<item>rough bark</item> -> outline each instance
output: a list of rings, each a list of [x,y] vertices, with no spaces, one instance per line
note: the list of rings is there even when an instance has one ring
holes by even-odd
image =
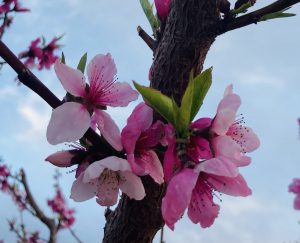
[[[215,27],[219,17],[216,4],[216,0],[173,0],[165,28],[154,54],[154,61],[152,67],[152,75],[151,86],[174,98],[179,104],[182,94],[186,87],[189,74],[193,69],[196,74],[202,70],[204,61],[208,51],[216,36],[216,32]],[[116,243],[121,242],[132,243],[151,242],[157,232],[164,224],[162,218],[160,209],[161,201],[165,191],[165,185],[160,186],[153,182],[150,177],[144,177],[143,181],[146,191],[146,196],[144,200],[140,201],[131,200],[126,196],[123,195],[115,211],[108,210],[106,214],[107,222],[104,229],[104,237],[103,242],[108,243]]]

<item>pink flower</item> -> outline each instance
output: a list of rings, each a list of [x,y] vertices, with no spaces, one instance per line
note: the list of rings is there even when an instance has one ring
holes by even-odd
[[[90,126],[92,121],[92,117],[95,117],[100,131],[106,140],[117,150],[122,150],[121,138],[119,129],[110,116],[101,109],[107,106],[126,106],[130,102],[138,98],[138,93],[131,88],[128,83],[120,83],[115,81],[116,69],[114,62],[110,54],[105,55],[99,54],[92,59],[87,68],[87,73],[89,81],[89,85],[85,83],[85,78],[81,71],[69,67],[57,61],[55,64],[55,71],[65,90],[75,96],[77,101],[66,102],[54,110],[51,117],[47,130],[47,139],[50,144],[56,144],[64,142],[72,142],[81,138]]]
[[[43,54],[43,53],[42,49],[38,46],[40,43],[41,39],[39,38],[38,38],[31,42],[29,49],[29,50],[21,52],[18,56],[20,58],[27,58],[24,63],[28,68],[32,68],[35,67],[35,58],[41,58]]]
[[[210,129],[210,133],[212,138],[212,143],[216,157],[225,157],[238,164],[241,166],[247,165],[251,162],[251,158],[247,156],[244,156],[245,153],[254,151],[260,146],[260,142],[256,134],[252,130],[252,129],[243,125],[243,118],[236,121],[236,113],[241,103],[240,97],[232,92],[233,89],[232,84],[225,89],[224,97],[219,104],[217,109],[217,113],[213,121]]]
[[[72,186],[71,193],[71,198],[77,202],[81,202],[89,199],[95,196],[97,197],[96,202],[103,206],[112,206],[117,202],[118,194],[119,189],[125,194],[129,197],[138,200],[142,200],[145,196],[145,191],[141,179],[132,172],[129,164],[126,160],[113,156],[111,156],[99,161],[97,161],[92,164],[83,172],[80,175],[74,182]]]
[[[68,228],[72,226],[74,224],[75,220],[74,213],[76,212],[72,209],[69,209],[66,204],[65,200],[60,189],[61,188],[57,188],[55,197],[52,199],[47,201],[49,207],[50,206],[52,210],[52,211],[58,214],[60,218],[61,222],[61,226],[64,228]]]
[[[124,148],[127,154],[127,159],[134,173],[141,176],[149,174],[153,179],[156,182],[160,184],[164,182],[163,177],[163,171],[161,163],[157,155],[153,149],[159,143],[163,136],[164,130],[164,124],[158,120],[155,124],[151,125],[153,120],[153,110],[148,106],[144,103],[140,103],[134,110],[128,119],[127,124],[122,131],[121,135]]]
[[[188,215],[192,222],[196,224],[199,223],[203,228],[210,227],[213,223],[219,212],[219,206],[213,201],[213,197],[217,192],[235,196],[247,196],[251,194],[251,189],[249,189],[243,177],[239,174],[236,176],[229,176],[228,171],[218,168],[218,164],[209,165],[211,160],[206,160],[207,166],[203,166],[201,163],[193,169],[185,168],[172,178],[167,188],[166,194],[162,201],[162,215],[168,227],[174,230],[174,225],[181,217],[184,213],[185,209],[188,208]],[[222,170],[225,176],[220,176]],[[206,168],[208,168],[209,173],[206,173]]]
[[[296,210],[300,210],[300,179],[294,179],[292,183],[289,186],[289,192],[292,192],[296,194],[296,197],[294,201],[294,207]]]
[[[40,70],[44,68],[45,67],[46,69],[50,69],[50,68],[59,58],[58,56],[54,55],[54,51],[60,47],[57,43],[57,41],[61,38],[57,38],[55,37],[48,45],[43,48],[43,52],[41,57],[39,57],[39,61],[38,68]]]
[[[154,0],[157,11],[157,13],[160,18],[160,19],[164,20],[168,15],[170,7],[170,1],[172,0]]]
[[[242,125],[241,121],[235,121],[236,117],[236,112],[240,104],[240,97],[232,93],[232,85],[225,90],[225,95],[218,106],[217,113],[214,119],[206,118],[199,119],[190,125],[191,136],[184,142],[180,143],[176,140],[174,129],[170,126],[166,133],[167,134],[168,148],[165,154],[164,163],[164,167],[165,179],[169,181],[167,191],[162,203],[162,215],[167,225],[174,230],[174,225],[188,206],[188,215],[193,223],[200,223],[201,227],[208,227],[212,225],[219,212],[219,207],[213,200],[213,196],[218,192],[234,196],[249,196],[251,192],[242,176],[238,173],[238,167],[248,165],[251,159],[243,154],[250,152],[256,149],[259,145],[259,141],[255,133],[249,128]]]

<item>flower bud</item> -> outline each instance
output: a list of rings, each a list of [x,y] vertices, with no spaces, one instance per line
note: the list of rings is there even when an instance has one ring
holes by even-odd
[[[165,20],[165,19],[168,15],[170,7],[170,0],[154,0],[157,11],[157,13],[161,20]]]
[[[45,160],[49,162],[58,167],[68,167],[72,165],[71,162],[72,158],[76,155],[69,152],[71,151],[60,151],[58,152],[57,152],[48,156]]]

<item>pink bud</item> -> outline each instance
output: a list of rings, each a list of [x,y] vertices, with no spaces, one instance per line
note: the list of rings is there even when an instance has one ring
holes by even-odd
[[[170,5],[170,0],[154,0],[157,11],[158,16],[163,20],[168,16]]]
[[[71,161],[74,156],[74,154],[73,154],[68,151],[60,151],[58,152],[57,152],[48,156],[45,160],[49,162],[58,167],[67,167],[71,166]]]

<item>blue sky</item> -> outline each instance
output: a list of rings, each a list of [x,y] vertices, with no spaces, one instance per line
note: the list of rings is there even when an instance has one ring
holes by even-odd
[[[199,225],[194,225],[185,217],[177,224],[174,232],[166,231],[166,243],[188,242],[225,243],[276,243],[291,242],[300,239],[300,212],[295,211],[292,207],[294,196],[286,191],[292,179],[300,176],[300,155],[297,120],[300,115],[300,84],[299,80],[300,50],[298,45],[300,40],[300,15],[289,19],[269,21],[224,34],[217,38],[208,55],[205,67],[213,66],[213,84],[198,116],[214,116],[218,104],[227,85],[233,83],[235,92],[241,96],[242,104],[240,111],[244,115],[247,125],[253,128],[261,139],[261,147],[252,154],[253,161],[251,165],[241,170],[254,194],[247,198],[233,198],[222,194],[221,211],[214,225],[208,229],[201,229]],[[119,81],[128,81],[135,80],[145,85],[148,84],[148,72],[152,59],[151,52],[136,34],[136,28],[139,24],[150,33],[150,29],[139,5],[139,1],[95,0],[86,1],[74,0],[54,0],[48,1],[28,0],[23,2],[32,12],[17,15],[14,24],[4,37],[4,41],[16,54],[27,47],[32,39],[43,34],[49,40],[55,35],[66,34],[62,41],[64,45],[63,49],[69,65],[75,66],[83,53],[88,51],[89,59],[98,53],[111,53],[117,65]],[[0,155],[16,170],[23,166],[27,172],[32,189],[38,201],[47,211],[45,199],[52,196],[52,190],[54,167],[43,161],[46,156],[64,146],[52,146],[47,143],[44,133],[52,111],[42,100],[23,86],[19,86],[13,81],[16,75],[8,66],[1,71],[0,82]],[[84,242],[98,242],[102,239],[104,223],[104,209],[97,205],[93,199],[83,203],[69,202],[77,211],[77,220],[75,230]],[[7,242],[15,242],[6,225],[6,218],[18,217],[18,212],[7,196],[0,195],[0,237]],[[60,97],[65,93],[52,70],[43,72],[35,71],[36,75]],[[111,113],[122,129],[135,103],[124,109],[110,109]],[[65,194],[69,195],[70,189],[74,176],[69,169],[62,169],[63,178],[61,182]],[[46,231],[37,220],[24,216],[29,228],[40,230],[46,234]],[[59,234],[59,242],[74,242],[67,231]],[[296,5],[291,11],[299,14],[300,7]],[[258,1],[258,7],[273,1]]]

